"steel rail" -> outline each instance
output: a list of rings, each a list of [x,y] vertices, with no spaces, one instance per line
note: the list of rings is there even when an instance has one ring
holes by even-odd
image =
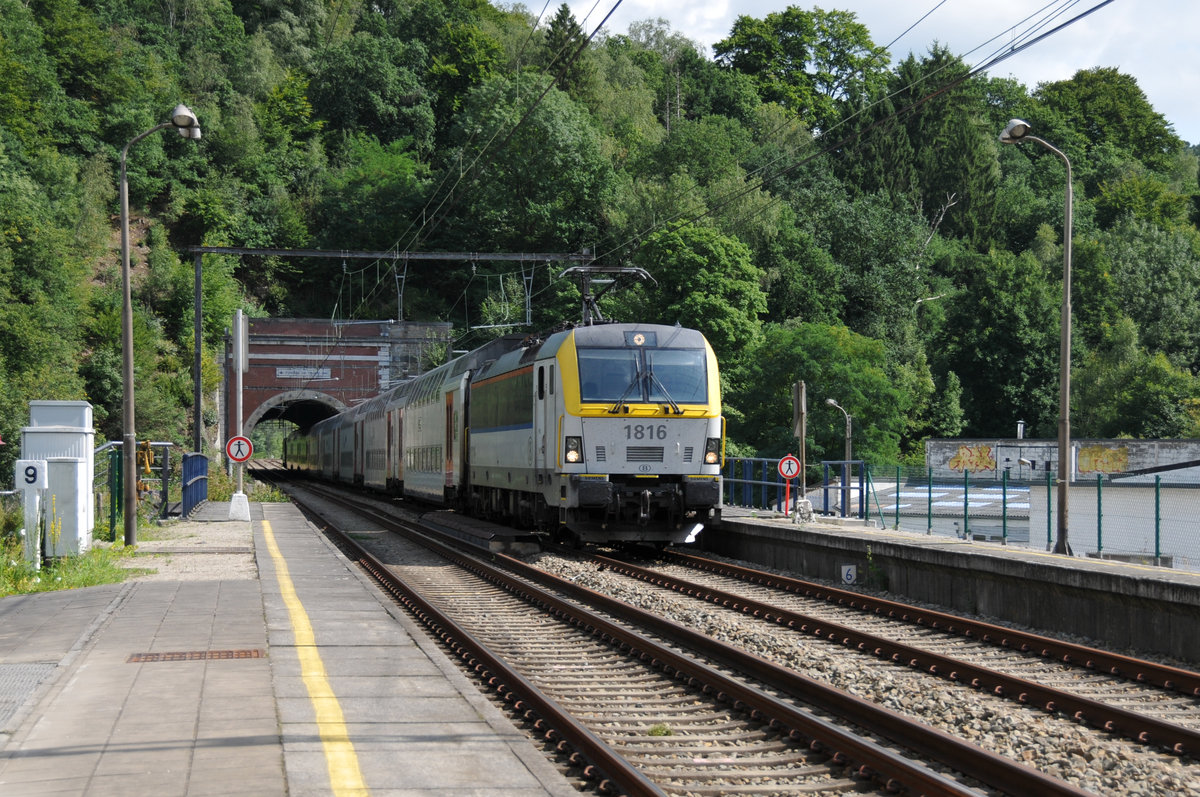
[[[513,565],[527,577],[554,589],[562,590],[623,620],[643,626],[657,635],[693,650],[753,678],[768,687],[787,694],[970,776],[1004,793],[1081,795],[1087,793],[1072,785],[1027,766],[982,749],[975,745],[764,659],[650,613],[498,554],[505,567]],[[748,695],[761,695],[757,690],[743,691],[745,687],[735,680],[729,688],[743,695],[739,699],[751,706]],[[678,666],[696,666],[692,659],[683,659]]]
[[[434,635],[543,735],[545,741],[556,743],[558,752],[565,753],[564,743],[575,750],[569,756],[572,764],[579,764],[582,758],[591,763],[583,766],[584,777],[595,782],[602,793],[612,793],[634,797],[666,797],[665,793],[590,730],[564,711],[553,701],[448,615],[423,597],[418,590],[393,573],[361,544],[326,521],[340,543],[352,552],[357,563],[362,567]],[[344,505],[356,513],[369,515],[378,521],[382,519],[363,507],[345,501],[334,494],[326,494],[328,499]],[[459,555],[457,550],[442,543],[418,538],[420,543],[440,553],[446,550]],[[291,499],[312,513],[324,517],[319,509],[292,495]],[[415,539],[418,535],[398,527],[399,532]],[[401,524],[394,518],[388,518],[389,527]]]
[[[1025,704],[1035,705],[1048,712],[1063,712],[1098,729],[1121,735],[1143,744],[1153,744],[1180,754],[1200,755],[1200,732],[1124,709],[903,643],[890,640],[840,624],[791,611],[739,595],[675,578],[610,557],[593,555],[594,559],[612,570],[649,583],[770,621],[896,662],[924,670],[932,675],[958,682]],[[737,572],[754,577],[746,579],[763,586],[777,587],[776,580],[812,587],[817,592],[830,590],[817,585],[703,559],[714,566],[700,569],[732,575]],[[917,624],[943,631],[955,631],[944,626],[947,621],[960,619],[949,615],[939,614],[939,624],[925,622]],[[977,634],[983,641],[998,644],[990,635],[1008,629],[971,622],[975,629],[986,625],[991,634]],[[912,609],[928,621],[930,612],[876,599],[866,599],[872,603]],[[855,608],[855,600],[834,601]],[[845,593],[855,599],[863,598],[856,593]],[[916,622],[900,612],[901,619]],[[878,614],[896,615],[874,610]]]
[[[1109,674],[1140,683],[1149,684],[1190,696],[1200,696],[1200,673],[1186,670],[984,622],[784,576],[771,574],[694,555],[671,551],[666,553],[669,557],[694,568],[745,579],[766,586],[790,591],[803,596],[903,620],[941,631],[979,639],[1023,652]]]
[[[753,677],[764,684],[802,700],[1003,791],[1019,794],[1027,793],[1076,795],[1084,793],[1070,784],[810,678],[615,599],[577,585],[503,554],[495,553],[489,558],[503,569],[637,625]],[[609,622],[579,607],[543,593],[529,593],[527,584],[511,581],[502,570],[452,548],[448,551],[460,559],[459,563],[507,589],[516,589],[533,601],[546,603],[575,622],[632,650],[644,650],[648,656],[691,682],[707,684],[718,693],[777,727],[783,727],[831,751],[833,757],[858,761],[863,774],[876,773],[886,781],[910,785],[922,794],[960,794],[962,787],[875,745],[791,705],[662,646],[621,625]],[[383,523],[398,523],[383,514],[374,518]]]

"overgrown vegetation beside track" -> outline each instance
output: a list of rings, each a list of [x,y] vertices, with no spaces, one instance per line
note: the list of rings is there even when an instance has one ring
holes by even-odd
[[[111,540],[111,532],[104,527],[97,529],[99,542],[83,555],[47,561],[39,571],[24,559],[22,535],[23,511],[19,501],[6,500],[0,503],[0,598],[17,594],[79,588],[123,581],[130,573],[120,565],[120,560],[133,553],[122,546],[113,546],[102,544],[105,537]]]

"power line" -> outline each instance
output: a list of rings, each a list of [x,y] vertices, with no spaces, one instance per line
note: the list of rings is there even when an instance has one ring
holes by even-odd
[[[581,41],[542,92],[498,144],[492,145],[501,134],[500,127],[475,157],[465,170],[460,166],[458,177],[434,210],[434,217],[431,222],[424,217],[434,199],[428,201],[422,212],[422,222],[412,239],[404,248],[408,250],[420,245],[423,233],[440,225],[457,206],[462,194],[458,189],[464,178],[470,175],[472,185],[476,183],[495,159],[497,153],[503,150],[532,115],[552,89],[560,83],[570,68],[580,56],[620,5],[623,0],[617,0],[593,32]]]
[[[604,258],[623,248],[641,241],[658,230],[678,222],[677,228],[698,222],[750,193],[765,188],[770,182],[786,175],[822,156],[844,149],[851,144],[881,127],[912,112],[919,107],[1018,53],[1040,42],[1109,4],[1115,0],[1104,0],[1051,29],[1032,38],[997,50],[987,59],[957,78],[870,125],[817,150],[798,160],[772,172],[767,171],[768,167],[782,159],[783,155],[751,173],[763,175],[754,182],[720,197],[716,204],[693,216],[685,218],[681,213],[656,222],[649,228],[618,244],[597,257]],[[819,135],[823,142],[833,130],[881,103],[918,84],[914,83],[898,89],[889,95],[866,106]],[[978,50],[1018,27],[1013,26],[970,51]],[[794,115],[789,121],[775,128],[766,135],[774,135],[800,118]],[[1077,4],[1080,0],[1070,0],[1055,12],[1051,19]],[[1044,20],[1019,37],[1025,39],[1048,22]],[[917,82],[926,82],[948,66],[924,76]],[[1048,4],[1033,15],[1027,16],[1019,25],[1029,21],[1033,16],[1055,4]],[[777,197],[771,204],[782,201]]]
[[[884,49],[890,49],[898,41],[910,32],[928,17],[943,5],[948,0],[941,0],[937,4],[923,15],[889,43],[884,46]]]

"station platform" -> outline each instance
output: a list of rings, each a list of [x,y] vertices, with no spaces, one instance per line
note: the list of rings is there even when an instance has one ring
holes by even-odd
[[[1029,547],[879,528],[859,520],[816,516],[809,523],[769,511],[742,509],[724,506],[721,525],[706,529],[698,539],[701,549],[845,586],[887,591],[895,600],[933,604],[947,609],[1017,624],[1049,635],[1064,634],[1087,638],[1110,649],[1170,657],[1194,670],[1200,663],[1200,573],[1138,563],[1056,554]]]
[[[249,522],[227,520],[229,504],[207,504],[171,541],[139,543],[134,565],[160,574],[107,586],[0,598],[0,794],[10,797],[29,795],[419,795],[576,795],[576,791],[535,746],[509,722],[402,612],[393,606],[290,504],[254,504]]]

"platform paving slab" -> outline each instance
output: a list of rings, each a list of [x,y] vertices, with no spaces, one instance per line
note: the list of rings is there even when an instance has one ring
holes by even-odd
[[[321,657],[371,794],[386,797],[435,793],[443,797],[551,795],[566,797],[577,793],[534,746],[477,689],[431,641],[291,505],[253,505],[251,522],[228,521],[227,506],[206,506],[198,518],[149,531],[127,563],[136,573],[124,584],[0,599],[0,796],[253,795],[329,795],[329,767],[313,702],[302,674],[292,624],[263,531],[263,519],[269,522],[298,597],[311,623]]]
[[[275,505],[263,505],[264,516],[284,557],[297,597],[307,608],[329,683],[338,697],[348,734],[354,741],[357,757],[372,794],[397,797],[435,793],[449,797],[551,794],[564,796],[577,794],[528,739],[509,722],[414,624],[412,620],[378,591],[324,536],[311,534],[305,521]],[[290,795],[327,794],[321,738],[297,656],[283,653],[296,642],[266,543],[255,545],[262,582]],[[331,571],[331,557],[342,564],[339,572]]]

